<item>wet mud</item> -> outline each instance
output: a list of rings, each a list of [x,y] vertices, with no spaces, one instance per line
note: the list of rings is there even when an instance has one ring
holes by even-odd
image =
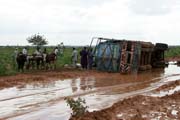
[[[129,98],[114,104],[112,107],[99,111],[88,113],[87,113],[83,116],[78,118],[76,117],[71,118],[71,120],[179,120],[180,118],[180,92],[175,92],[174,94],[162,97],[154,97],[138,95],[134,97]]]
[[[145,119],[155,119],[158,117],[178,119],[180,117],[178,112],[180,107],[179,102],[179,97],[177,97],[179,94],[180,67],[172,64],[168,68],[162,69],[156,69],[140,73],[133,73],[129,75],[124,75],[117,73],[109,73],[99,72],[94,70],[90,71],[74,70],[53,71],[47,72],[41,72],[30,74],[21,74],[14,76],[4,77],[0,77],[0,119],[17,120],[64,120],[69,120],[71,111],[64,100],[65,97],[71,97],[75,98],[80,97],[85,99],[87,106],[89,106],[88,110],[93,113],[87,113],[84,117],[80,118],[71,118],[74,119],[89,119],[87,120],[95,119],[95,117],[100,120],[107,118],[116,119],[131,119],[135,120],[135,118],[140,119],[140,118]],[[160,103],[163,105],[157,105],[157,108],[150,108]],[[127,117],[129,113],[132,114],[131,117]],[[167,107],[166,112],[161,112]],[[100,111],[98,112],[92,112],[94,111]],[[171,111],[173,115],[171,117]],[[166,102],[167,98],[169,100]]]

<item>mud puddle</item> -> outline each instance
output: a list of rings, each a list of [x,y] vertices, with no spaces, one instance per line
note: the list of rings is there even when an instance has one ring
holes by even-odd
[[[89,106],[89,111],[100,110],[109,107],[114,103],[118,101],[127,97],[142,94],[148,94],[152,91],[165,84],[169,82],[174,81],[180,79],[180,68],[175,65],[169,65],[169,67],[164,69],[157,69],[137,74],[135,73],[131,75],[123,75],[117,74],[119,75],[113,73],[105,74],[101,77],[98,77],[90,75],[85,77],[79,77],[75,79],[67,79],[54,81],[44,82],[40,82],[36,81],[31,83],[29,83],[22,87],[13,87],[5,89],[0,90],[0,119],[19,120],[50,120],[48,119],[55,120],[65,120],[69,119],[71,110],[67,106],[64,100],[65,97],[73,97],[75,98],[79,96],[86,99],[87,106]],[[179,91],[179,86],[173,91],[172,89],[172,93],[178,89]],[[161,94],[165,95],[166,93]]]

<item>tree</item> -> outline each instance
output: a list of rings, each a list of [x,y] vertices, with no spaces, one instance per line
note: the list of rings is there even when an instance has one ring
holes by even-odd
[[[38,34],[36,35],[37,34],[33,35],[27,38],[27,41],[33,45],[42,46],[48,44],[48,41],[46,40],[47,39],[42,36]]]

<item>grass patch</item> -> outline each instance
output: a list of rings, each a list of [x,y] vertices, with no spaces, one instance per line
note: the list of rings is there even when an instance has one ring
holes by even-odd
[[[165,58],[169,57],[173,57],[180,56],[180,46],[172,46],[174,47],[169,47],[169,48],[165,53]]]

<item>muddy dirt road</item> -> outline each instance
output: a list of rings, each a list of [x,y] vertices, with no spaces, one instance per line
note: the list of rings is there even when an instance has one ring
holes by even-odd
[[[31,75],[27,74],[21,74],[16,76],[6,77],[0,77],[0,119],[17,120],[69,120],[71,110],[67,106],[63,98],[71,96],[75,98],[79,96],[86,99],[87,104],[89,111],[100,110],[111,106],[115,103],[122,99],[137,95],[163,96],[167,94],[173,93],[180,90],[180,85],[176,85],[170,92],[163,91],[157,89],[171,82],[180,80],[180,67],[175,66],[177,65],[170,64],[168,68],[162,69],[157,69],[137,74],[136,73],[129,75],[121,75],[118,73],[105,73],[93,71],[75,71],[53,72],[40,73]]]

